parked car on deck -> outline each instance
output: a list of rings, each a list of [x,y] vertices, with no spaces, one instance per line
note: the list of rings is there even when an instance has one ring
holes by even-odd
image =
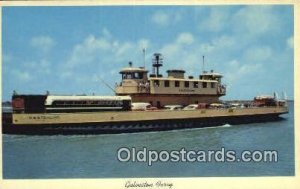
[[[164,108],[165,110],[169,110],[173,111],[178,110],[182,110],[183,108],[183,106],[181,105],[165,105]]]

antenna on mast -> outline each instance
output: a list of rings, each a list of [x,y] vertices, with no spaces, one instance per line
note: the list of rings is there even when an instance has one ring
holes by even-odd
[[[144,67],[143,65],[144,69],[146,68],[145,65],[145,60],[146,52],[146,48],[143,48],[143,61]]]
[[[204,55],[201,57],[203,58],[202,71],[204,74],[205,72],[205,68]]]

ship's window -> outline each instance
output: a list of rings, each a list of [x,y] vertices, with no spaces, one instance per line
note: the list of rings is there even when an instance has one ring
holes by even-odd
[[[92,103],[90,104],[94,105],[98,104],[98,101],[92,101]]]
[[[77,105],[81,105],[83,103],[80,101],[75,101],[76,106]]]
[[[203,88],[207,88],[207,82],[203,82],[202,84]]]
[[[138,75],[140,76],[138,76],[140,80],[141,79],[143,78],[143,73],[139,73]]]
[[[68,106],[69,105],[73,105],[73,101],[67,101]]]
[[[169,87],[170,85],[170,84],[169,80],[165,80],[164,83],[165,87]]]
[[[64,102],[62,101],[55,101],[54,100],[53,105],[64,105]]]
[[[160,83],[159,80],[154,80],[154,86],[155,86],[159,87]]]
[[[141,73],[135,72],[137,73],[133,73],[133,79],[142,79],[143,74]]]
[[[185,81],[184,84],[186,88],[189,88],[189,81]]]
[[[198,82],[193,82],[193,84],[194,88],[198,88]]]
[[[180,87],[180,82],[179,81],[175,81],[175,87]]]
[[[123,79],[131,79],[132,77],[132,73],[125,73],[123,77]]]
[[[215,83],[211,83],[211,88],[215,88]]]

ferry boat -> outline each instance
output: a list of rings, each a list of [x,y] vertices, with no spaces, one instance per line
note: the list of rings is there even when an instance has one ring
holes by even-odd
[[[148,74],[149,71],[142,67],[136,67],[130,62],[128,67],[124,68],[120,71],[121,78],[121,82],[116,84],[114,91],[117,96],[53,95],[48,93],[44,95],[27,95],[14,93],[12,97],[12,113],[3,113],[2,121],[3,123],[2,131],[6,134],[91,134],[114,133],[149,131],[180,129],[215,126],[229,124],[235,124],[272,121],[281,119],[279,115],[288,113],[287,101],[270,96],[256,96],[252,102],[241,106],[225,104],[218,99],[226,94],[226,87],[221,81],[222,75],[213,71],[208,72],[204,71],[197,77],[190,76],[185,77],[185,71],[176,69],[171,70],[167,70],[167,78],[160,74],[160,68],[163,64],[162,54],[156,53],[153,56],[152,73]]]

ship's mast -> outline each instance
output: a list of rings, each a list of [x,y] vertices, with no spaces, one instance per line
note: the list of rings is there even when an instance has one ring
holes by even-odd
[[[159,73],[159,69],[162,65],[163,61],[162,54],[158,53],[155,53],[153,56],[152,62],[153,64],[152,63],[153,69],[153,74],[156,74],[156,77],[161,77]]]

